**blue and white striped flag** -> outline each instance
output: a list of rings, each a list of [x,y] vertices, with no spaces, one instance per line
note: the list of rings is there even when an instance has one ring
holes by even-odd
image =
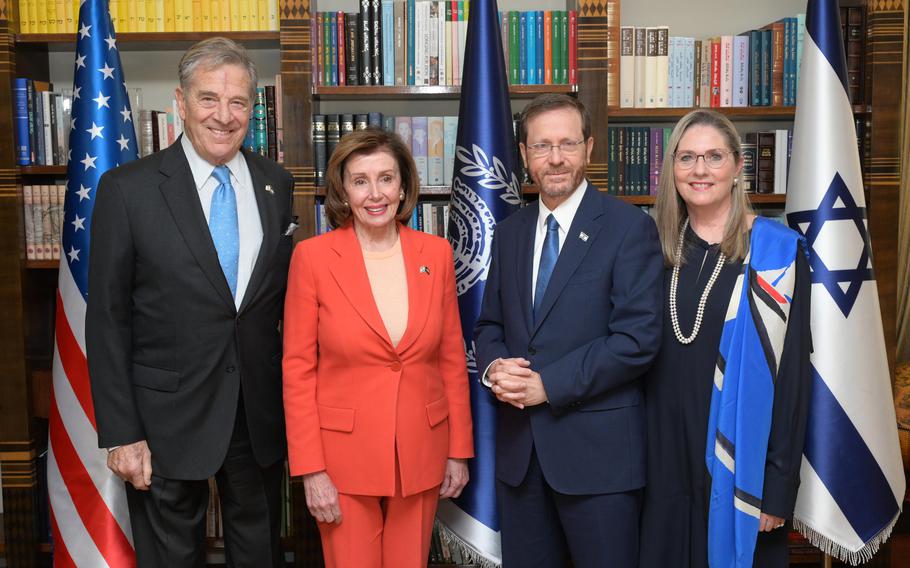
[[[448,236],[453,246],[459,303],[469,371],[474,429],[475,459],[470,461],[470,480],[460,499],[440,502],[437,517],[441,524],[443,537],[468,555],[468,560],[487,568],[501,564],[501,548],[495,489],[495,448],[496,402],[479,382],[473,339],[473,328],[479,314],[490,258],[492,236],[496,223],[518,209],[521,201],[521,186],[516,174],[516,156],[510,109],[508,85],[501,40],[496,0],[472,0],[465,51]]]
[[[863,187],[852,109],[849,99],[837,0],[809,0],[799,93],[797,103],[786,211],[789,224],[808,238],[812,279],[812,357],[813,388],[799,492],[794,517],[796,528],[822,551],[855,565],[871,558],[889,535],[900,512],[905,488],[877,288],[873,271]]]

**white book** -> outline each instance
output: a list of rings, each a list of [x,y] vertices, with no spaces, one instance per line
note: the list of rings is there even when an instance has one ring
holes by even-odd
[[[732,102],[732,107],[744,107],[748,106],[749,91],[749,54],[750,48],[748,35],[740,35],[733,38],[733,78],[732,85],[733,89]]]
[[[44,224],[42,198],[42,190],[40,185],[34,185],[32,188],[32,214],[33,238],[35,250],[35,254],[34,258],[40,260],[45,259],[44,246],[45,233]]]
[[[776,129],[775,134],[774,178],[774,194],[787,194],[788,153],[788,144],[789,132],[785,129]]]
[[[43,133],[45,141],[45,165],[54,165],[54,159],[55,149],[53,145],[52,122],[51,105],[52,107],[52,93],[49,91],[42,91],[41,95],[43,110]]]
[[[620,108],[633,108],[635,104],[635,70],[634,39],[635,29],[630,26],[622,26],[620,32]]]
[[[58,92],[54,99],[57,120],[54,126],[56,131],[57,143],[57,152],[60,158],[60,165],[67,165],[67,154],[68,138],[70,122],[69,118],[70,114],[69,107],[66,94]]]
[[[465,53],[466,37],[468,25],[467,19],[458,21],[458,59],[461,69],[463,70],[464,57]],[[469,17],[469,11],[468,4],[465,2],[464,16]],[[459,86],[461,83],[461,77],[463,77],[462,71],[459,71],[458,78],[459,76]]]
[[[438,3],[437,38],[438,73],[439,85],[448,85],[450,81],[448,66],[448,51],[446,43],[446,2],[441,0]]]
[[[443,84],[439,80],[439,40],[438,35],[439,23],[439,3],[435,1],[426,2],[428,11],[426,44],[427,42],[427,68],[428,84],[434,85]]]
[[[52,243],[54,239],[54,231],[52,225],[51,212],[50,185],[42,185],[40,192],[40,216],[42,229],[41,250],[41,256],[38,258],[47,259],[52,259]]]
[[[733,40],[732,36],[726,35],[721,37],[720,42],[720,62],[721,66],[720,73],[720,107],[731,107],[733,95]]]
[[[163,150],[169,146],[167,122],[167,112],[159,112],[156,117],[158,128],[158,142],[159,150]]]
[[[700,90],[700,107],[706,108],[710,108],[711,90],[711,45],[712,43],[710,38],[702,39],[701,50],[701,76],[699,88]]]
[[[455,156],[455,148],[458,124],[458,116],[446,116],[443,118],[444,124],[444,184],[451,185],[453,180]]]
[[[414,19],[414,39],[414,63],[415,85],[420,86],[425,85],[424,68],[423,63],[425,56],[425,44],[423,40],[425,36],[425,18],[423,8],[426,2],[415,2]]]
[[[33,207],[32,186],[28,185],[24,185],[22,189],[23,193],[23,213],[25,233],[26,251],[26,259],[31,260],[36,258],[35,251],[35,227],[33,215]]]
[[[657,29],[658,33],[657,42],[658,53],[656,59],[656,70],[655,75],[656,79],[655,94],[656,98],[655,105],[658,108],[664,108],[668,106],[669,56],[668,50],[669,36],[669,26],[659,26]]]
[[[657,59],[658,50],[657,46],[658,40],[658,29],[651,27],[646,29],[646,53],[645,76],[645,108],[656,108],[657,94],[657,74],[658,70]]]
[[[65,191],[65,186],[57,185],[53,185],[49,187],[51,207],[50,212],[51,226],[52,230],[51,249],[51,259],[60,260],[61,243],[63,216],[63,203]],[[60,191],[60,187],[64,187],[64,192]]]
[[[684,91],[682,105],[688,109],[694,107],[694,97],[695,87],[694,83],[695,77],[695,39],[692,37],[683,38],[684,59],[683,93]]]
[[[633,48],[634,54],[634,108],[645,108],[645,70],[647,46],[646,32],[646,28],[640,27],[634,28],[634,44]]]

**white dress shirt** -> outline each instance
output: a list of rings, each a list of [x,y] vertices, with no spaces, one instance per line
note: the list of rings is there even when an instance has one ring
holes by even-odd
[[[539,268],[539,264],[543,245],[547,231],[547,218],[552,212],[559,226],[558,232],[559,238],[559,250],[561,251],[569,230],[588,186],[587,180],[583,179],[581,183],[569,197],[552,211],[547,208],[542,199],[538,200],[539,213],[536,225],[534,247],[534,252],[532,264],[531,295],[531,302],[533,306],[536,293],[536,284]],[[489,364],[481,376],[481,383],[488,387],[492,386],[487,376],[490,369],[498,359]]]
[[[230,171],[231,183],[235,191],[237,204],[239,239],[239,255],[235,307],[239,309],[249,282],[262,242],[263,232],[257,203],[248,167],[242,152],[238,151],[232,159],[224,164]],[[188,137],[184,135],[180,140],[190,167],[206,221],[208,224],[213,194],[219,183],[212,173],[215,167],[199,156]]]
[[[559,205],[552,211],[547,208],[542,199],[539,202],[539,213],[536,226],[532,269],[531,292],[532,306],[536,295],[536,285],[542,248],[547,232],[547,217],[552,213],[558,224],[559,246],[557,250],[561,251],[567,235],[588,185],[584,178],[581,183],[565,202]]]

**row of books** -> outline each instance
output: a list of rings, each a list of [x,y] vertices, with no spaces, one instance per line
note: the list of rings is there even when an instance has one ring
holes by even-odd
[[[72,102],[72,91],[54,91],[52,83],[24,78],[15,78],[13,84],[13,113],[15,128],[17,163],[21,165],[51,165],[66,164]]]
[[[448,237],[448,222],[449,206],[448,202],[420,201],[413,210],[409,224],[410,228],[446,238]],[[315,205],[315,234],[320,235],[330,230],[327,219],[324,202],[318,200]]]
[[[795,106],[806,15],[800,14],[795,17],[784,18],[762,28],[734,36],[727,35],[700,40],[694,38],[670,36],[667,26],[643,28],[621,27],[620,106],[624,108],[788,106]]]
[[[188,32],[257,31],[279,30],[279,13],[278,0],[110,0],[109,4],[111,19],[117,32]],[[19,0],[19,23],[20,33],[74,33],[81,27],[77,21],[81,0]]]
[[[608,127],[608,137],[607,192],[614,195],[657,195],[664,154],[672,128],[666,127]],[[744,164],[739,181],[743,190],[749,193],[770,194],[786,194],[789,161],[792,145],[792,130],[779,129],[771,131],[745,133],[742,138],[742,148]]]
[[[329,86],[352,85],[460,85],[470,2],[442,0],[361,0],[359,13],[317,12],[311,20],[312,62],[315,84]],[[510,84],[575,84],[577,60],[575,49],[577,30],[576,11],[509,11],[500,13],[503,51]]]
[[[397,133],[409,148],[414,158],[421,185],[451,185],[453,176],[458,116],[393,116],[373,112],[361,114],[333,114],[313,116],[313,139],[316,186],[325,185],[325,167],[336,145],[345,134],[371,126]]]
[[[65,183],[59,185],[24,185],[22,189],[23,201],[23,213],[25,232],[26,256],[27,260],[60,260],[60,238],[63,219],[63,205],[66,189]]]

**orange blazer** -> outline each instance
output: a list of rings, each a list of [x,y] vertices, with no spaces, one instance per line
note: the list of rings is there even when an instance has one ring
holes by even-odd
[[[339,492],[362,495],[395,495],[395,454],[397,450],[403,496],[430,489],[442,482],[447,458],[473,458],[472,424],[465,354],[456,295],[452,249],[444,239],[399,226],[407,280],[409,307],[407,328],[397,347],[393,347],[374,300],[361,249],[351,225],[299,243],[291,260],[284,319],[283,388],[291,476],[326,470]]]

